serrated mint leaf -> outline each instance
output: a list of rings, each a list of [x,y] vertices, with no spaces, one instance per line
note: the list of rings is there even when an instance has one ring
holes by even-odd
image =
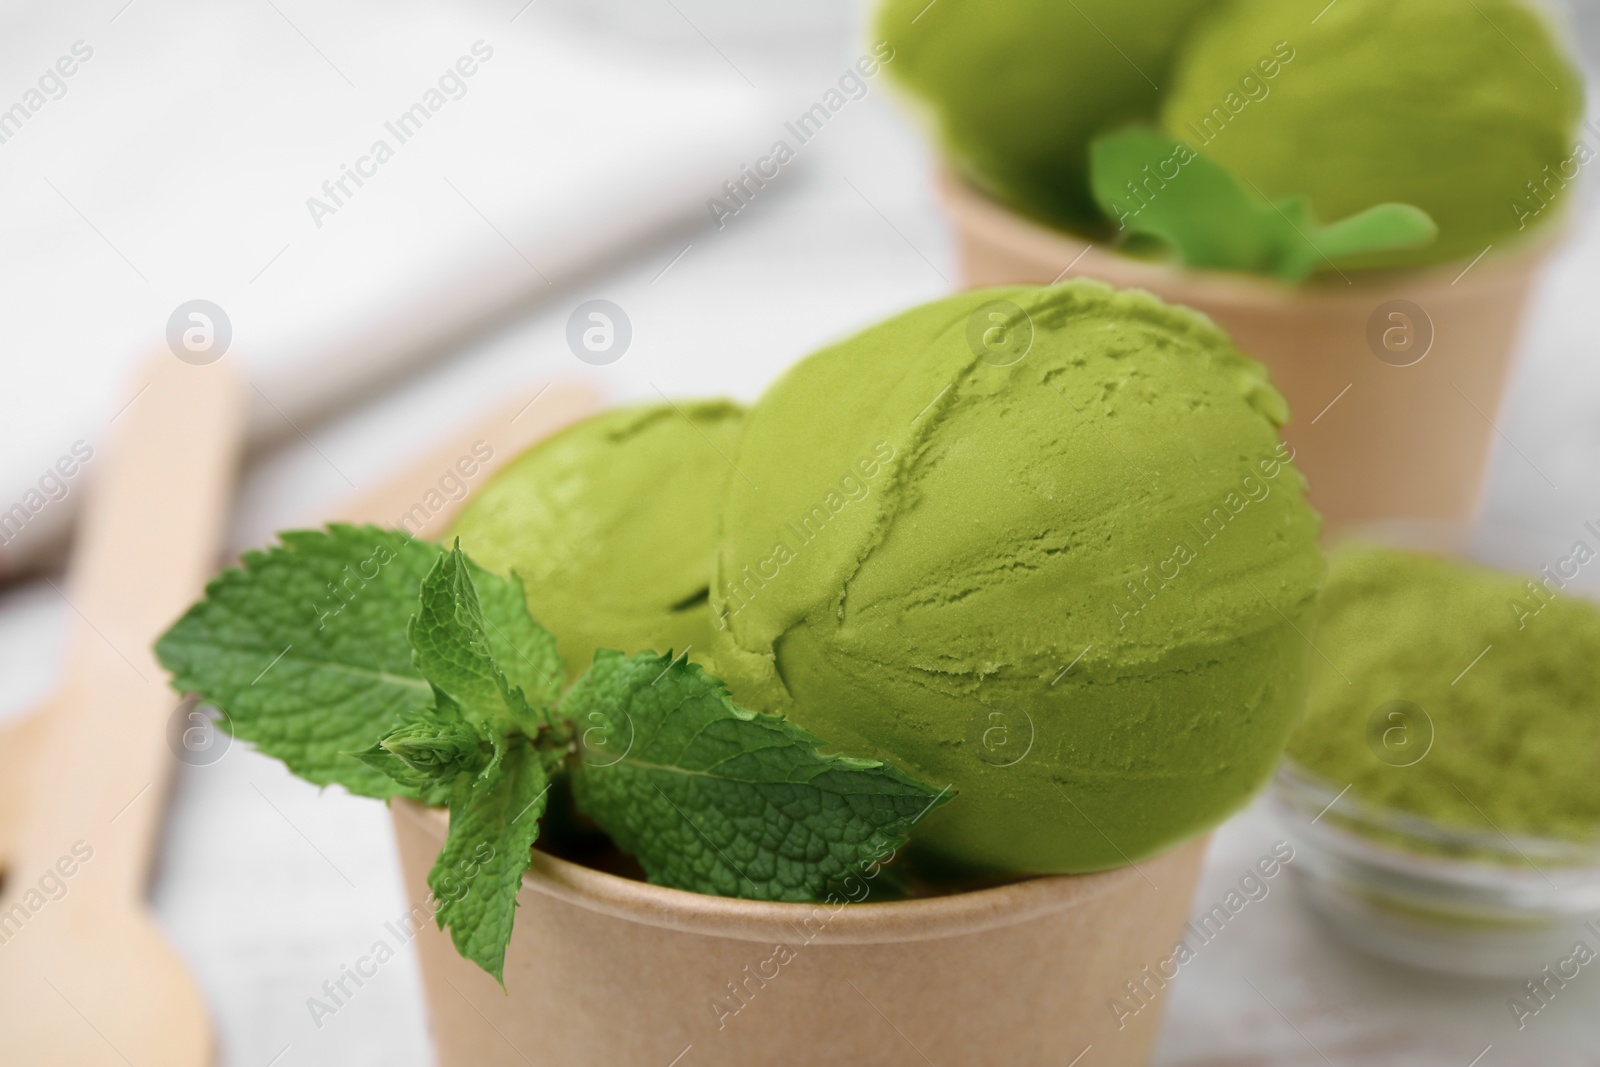
[[[451,800],[448,836],[427,881],[440,905],[435,915],[440,928],[447,928],[460,955],[478,964],[503,984],[503,966],[524,871],[528,867],[551,782],[531,741],[520,735],[510,738],[503,758],[482,775],[458,778]]]
[[[575,722],[585,741],[582,759],[572,772],[576,805],[643,865],[652,883],[710,894],[788,901],[814,901],[830,879],[858,872],[900,846],[914,823],[950,794],[913,780],[886,763],[819,754],[821,741],[784,719],[735,706],[720,682],[694,664],[647,652],[630,657],[602,649],[588,673],[567,693],[560,710]]]
[[[529,612],[522,581],[516,574],[503,578],[478,566],[467,558],[483,615],[489,646],[495,662],[511,686],[520,690],[531,707],[537,710],[552,706],[559,700],[564,684],[565,666],[558,652],[555,637],[536,622]]]
[[[579,738],[586,754],[571,770],[575,803],[642,863],[654,883],[709,893],[791,901],[815,900],[829,882],[866,869],[903,844],[907,830],[947,796],[881,762],[819,754],[820,741],[784,720],[739,708],[713,676],[668,656],[601,651],[585,676],[557,703],[563,670],[553,638],[530,617],[520,580],[496,577],[460,553],[373,527],[333,526],[327,530],[284,533],[277,548],[245,554],[242,569],[225,572],[156,645],[178,688],[196,692],[226,712],[232,731],[309,780],[380,798],[403,795],[451,809],[447,840],[427,881],[439,904],[436,917],[461,953],[501,980],[517,899],[554,776],[566,774]]]
[[[380,798],[411,794],[404,786],[352,756],[435,702],[430,686],[413,665],[405,623],[415,611],[421,582],[442,552],[437,546],[377,527],[335,525],[324,531],[285,532],[278,547],[244,554],[241,568],[225,571],[208,584],[205,598],[191,607],[156,643],[156,652],[180,691],[195,692],[224,712],[230,733],[285,763],[296,774],[318,785],[341,784],[353,793]]]
[[[513,584],[472,565],[457,547],[442,555],[422,583],[418,610],[407,629],[417,670],[458,705],[464,718],[488,736],[497,739],[518,730],[533,735],[548,717],[530,706],[521,688],[513,687],[499,664],[474,578],[483,580],[487,589]],[[518,636],[502,630],[501,648],[514,648]],[[520,597],[520,588],[512,587]]]
[[[1155,238],[1174,249],[1185,264],[1195,267],[1252,272],[1298,283],[1337,259],[1428,246],[1437,236],[1437,226],[1426,212],[1409,204],[1383,203],[1328,226],[1318,224],[1304,195],[1269,202],[1261,192],[1185,143],[1153,129],[1135,127],[1099,136],[1091,145],[1091,189],[1101,208],[1125,232]]]
[[[447,803],[453,783],[460,777],[476,777],[491,764],[497,754],[495,745],[478,729],[464,721],[452,702],[443,697],[440,706],[397,728],[370,748],[353,754],[365,764],[379,770],[403,785],[425,795],[439,797],[438,803]]]

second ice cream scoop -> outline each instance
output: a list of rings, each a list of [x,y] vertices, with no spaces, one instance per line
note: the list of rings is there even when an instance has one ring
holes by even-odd
[[[521,576],[532,615],[555,634],[570,678],[587,669],[597,648],[686,652],[697,661],[710,649],[710,628],[706,600],[714,514],[743,411],[731,402],[712,400],[656,404],[612,410],[566,429],[513,460],[470,500],[450,532],[478,563],[498,573]]]

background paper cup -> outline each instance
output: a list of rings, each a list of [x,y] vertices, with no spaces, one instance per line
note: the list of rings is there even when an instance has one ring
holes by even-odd
[[[1495,431],[1493,423],[1508,378],[1530,285],[1552,242],[1549,238],[1471,261],[1418,270],[1327,274],[1299,287],[1245,275],[1187,270],[1164,263],[1137,260],[1019,216],[948,172],[939,179],[940,200],[956,234],[964,281],[970,287],[1023,283],[1046,284],[1071,276],[1090,276],[1116,286],[1148,290],[1163,299],[1202,311],[1228,332],[1240,349],[1264,363],[1294,414],[1284,433],[1329,529],[1381,518],[1468,519],[1476,511]]]
[[[932,899],[872,904],[869,879],[864,902],[837,907],[728,899],[651,886],[535,852],[521,890],[504,972],[505,989],[457,952],[429,920],[415,934],[440,1067],[490,1067],[536,1063],[544,1067],[802,1067],[824,1064],[1062,1066],[1092,1044],[1093,1064],[1137,1065],[1147,1062],[1164,1000],[1157,971],[1180,937],[1206,844],[1202,838],[1139,865],[1088,876],[1047,877]],[[409,900],[427,899],[426,875],[445,837],[447,813],[397,799],[392,810]],[[1145,1007],[1118,1019],[1111,999]]]

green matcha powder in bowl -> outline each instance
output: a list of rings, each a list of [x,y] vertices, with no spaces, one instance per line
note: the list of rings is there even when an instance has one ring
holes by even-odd
[[[1600,580],[1600,533],[1586,527],[1550,545],[1502,530],[1421,529],[1370,531],[1334,551],[1319,611],[1317,649],[1305,718],[1292,737],[1272,794],[1303,854],[1296,866],[1312,907],[1348,940],[1388,958],[1461,975],[1527,977],[1572,955],[1575,944],[1600,945],[1600,606],[1579,593]]]

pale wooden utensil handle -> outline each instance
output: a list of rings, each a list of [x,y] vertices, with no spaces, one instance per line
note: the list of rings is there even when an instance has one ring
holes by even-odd
[[[13,871],[24,878],[57,862],[80,840],[95,852],[73,881],[73,892],[139,898],[158,829],[171,758],[166,738],[167,723],[178,702],[152,652],[152,642],[197,597],[215,564],[242,433],[244,413],[242,383],[226,361],[195,367],[164,353],[151,361],[133,388],[128,406],[116,417],[85,506],[69,582],[59,590],[72,607],[72,623],[62,684],[42,731]]]
[[[481,487],[490,475],[531,445],[599,409],[599,391],[592,386],[579,382],[564,382],[536,388],[490,410],[467,427],[413,461],[381,487],[339,508],[336,521],[402,527],[417,537],[431,538],[441,535],[468,495]],[[459,481],[464,487],[452,500],[451,491]]]

